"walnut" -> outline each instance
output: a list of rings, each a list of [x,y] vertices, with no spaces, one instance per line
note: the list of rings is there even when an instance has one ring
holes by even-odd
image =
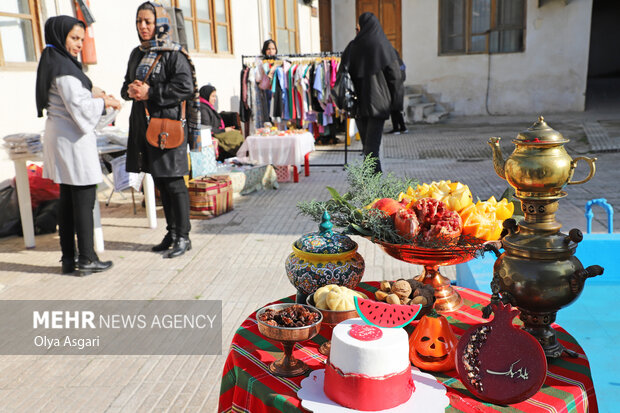
[[[388,281],[382,281],[380,284],[380,289],[381,291],[389,293],[391,289],[391,283]]]
[[[400,304],[400,299],[398,295],[394,294],[389,294],[386,298],[386,302],[390,304]]]
[[[432,286],[428,285],[424,285],[414,291],[414,297],[418,296],[422,296],[426,298],[427,302],[432,303],[433,301],[434,294],[434,290]]]
[[[428,303],[427,299],[424,296],[420,295],[413,298],[410,303],[413,304],[418,304],[424,306],[426,306]]]
[[[385,301],[387,296],[388,296],[388,293],[380,290],[379,290],[375,292],[375,296],[378,301]]]
[[[410,284],[407,281],[403,280],[401,281],[397,281],[393,283],[391,291],[392,293],[397,295],[400,299],[408,298],[410,295],[412,291]]]
[[[406,281],[410,284],[410,285],[413,291],[414,291],[418,288],[423,286],[424,284],[421,282],[414,279],[410,279]]]

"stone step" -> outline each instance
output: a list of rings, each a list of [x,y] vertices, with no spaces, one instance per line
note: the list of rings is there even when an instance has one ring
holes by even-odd
[[[419,93],[414,93],[410,94],[406,94],[404,98],[405,104],[405,106],[412,105],[423,102],[424,96],[423,94]]]
[[[444,118],[448,117],[449,113],[450,112],[444,111],[436,111],[429,114],[425,117],[425,121],[428,123],[437,123]]]
[[[427,102],[425,103],[419,103],[409,107],[413,109],[413,122],[423,122],[426,115],[431,113],[435,111],[435,102]]]

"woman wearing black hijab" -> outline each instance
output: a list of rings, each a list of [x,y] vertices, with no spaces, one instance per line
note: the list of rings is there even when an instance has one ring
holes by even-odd
[[[81,64],[77,59],[82,47],[85,26],[81,21],[69,16],[57,16],[47,20],[45,24],[46,47],[42,53],[37,70],[36,99],[38,116],[43,117],[43,109],[48,110],[43,143],[44,177],[52,180],[60,185],[59,232],[62,255],[62,273],[69,274],[74,272],[76,258],[80,275],[104,271],[112,267],[112,261],[100,261],[93,248],[93,212],[96,195],[96,184],[102,181],[102,177],[94,130],[106,107],[121,109],[119,101],[100,92],[93,96],[91,80],[83,73]],[[78,256],[76,256],[76,234]]]
[[[342,56],[340,70],[348,70],[354,83],[357,99],[356,123],[359,130],[363,146],[363,152],[365,156],[371,155],[376,158],[375,172],[381,172],[381,164],[379,158],[379,153],[384,123],[392,111],[398,108],[396,96],[402,85],[402,81],[399,62],[395,50],[385,35],[378,19],[374,14],[367,12],[359,16],[358,23],[359,31],[356,36],[345,49]]]
[[[217,95],[215,87],[211,85],[207,85],[200,88],[201,120],[202,124],[211,127],[211,131],[214,137],[218,140],[219,154],[218,160],[222,160],[236,156],[237,151],[244,142],[244,138],[240,131],[230,126],[225,126],[222,116],[216,111],[215,106],[217,99]]]

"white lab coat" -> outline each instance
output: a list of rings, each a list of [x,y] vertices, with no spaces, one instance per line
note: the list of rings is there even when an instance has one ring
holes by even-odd
[[[93,98],[91,91],[85,88],[77,77],[67,75],[57,77],[52,83],[49,93],[49,105],[47,109],[47,118],[43,142],[43,155],[44,159],[43,176],[58,183],[80,186],[96,184],[102,182],[102,175],[94,130],[103,112],[105,101],[101,98]]]

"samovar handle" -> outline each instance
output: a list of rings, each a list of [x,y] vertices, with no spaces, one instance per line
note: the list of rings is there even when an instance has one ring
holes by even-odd
[[[585,179],[578,181],[570,181],[569,179],[568,185],[582,184],[589,181],[594,175],[596,170],[595,163],[598,158],[580,157],[575,157],[571,162],[571,169],[573,173],[576,168],[578,160],[584,160],[589,163],[590,170],[589,174]],[[572,172],[571,177],[572,179]]]
[[[598,265],[591,265],[584,269],[577,270],[570,277],[570,284],[571,290],[575,295],[579,293],[582,289],[584,283],[586,279],[601,275],[604,273],[604,268]]]

